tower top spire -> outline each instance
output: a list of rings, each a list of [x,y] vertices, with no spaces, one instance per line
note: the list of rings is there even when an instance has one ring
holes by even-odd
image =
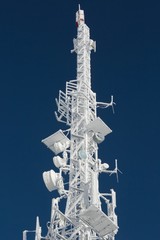
[[[76,23],[77,27],[80,25],[85,23],[84,11],[82,9],[81,11],[80,5],[79,3],[78,7],[78,11],[76,13]]]

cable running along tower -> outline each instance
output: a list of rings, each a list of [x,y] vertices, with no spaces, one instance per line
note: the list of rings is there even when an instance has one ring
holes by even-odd
[[[69,126],[67,130],[60,130],[41,141],[54,153],[53,162],[57,170],[51,170],[43,173],[43,179],[46,186],[49,191],[58,191],[59,197],[52,199],[51,214],[50,220],[47,224],[48,229],[46,237],[41,236],[41,229],[38,216],[37,218],[35,231],[29,231],[25,230],[23,233],[23,240],[29,240],[29,236],[28,232],[35,232],[35,240],[40,240],[44,239],[49,240],[94,240],[103,239],[114,240],[118,230],[117,217],[115,213],[116,203],[116,193],[112,188],[109,193],[99,193],[99,174],[103,172],[109,174],[118,173],[117,161],[115,159],[115,169],[110,171],[108,163],[102,163],[98,156],[98,146],[112,130],[105,124],[101,118],[97,116],[97,107],[107,108],[114,105],[113,96],[111,96],[111,103],[96,102],[96,94],[91,90],[90,55],[92,50],[96,51],[96,42],[90,39],[90,31],[88,27],[85,23],[84,11],[79,8],[76,14],[77,34],[77,38],[73,40],[73,50],[70,51],[77,54],[77,75],[76,80],[71,80],[66,83],[66,88],[65,92],[59,91],[59,97],[56,101],[58,110],[55,114],[57,120],[64,123]],[[65,210],[63,213],[59,208],[59,203],[62,201],[65,206]],[[101,200],[105,203],[106,212],[103,213]]]

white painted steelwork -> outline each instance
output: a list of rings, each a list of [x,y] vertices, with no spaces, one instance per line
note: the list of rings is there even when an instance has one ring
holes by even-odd
[[[106,162],[102,164],[98,156],[98,146],[112,130],[105,124],[101,118],[97,117],[97,107],[105,108],[113,105],[113,95],[110,103],[97,102],[95,93],[91,90],[90,55],[92,50],[96,51],[96,42],[90,39],[90,31],[87,25],[85,24],[84,11],[79,8],[76,14],[77,34],[77,38],[73,40],[74,49],[70,51],[77,54],[77,79],[66,82],[66,92],[59,91],[59,97],[56,101],[58,109],[55,115],[58,121],[65,123],[70,127],[64,131],[60,130],[41,141],[56,155],[61,153],[61,156],[54,156],[53,160],[58,172],[51,170],[43,173],[43,177],[45,184],[49,191],[58,190],[60,197],[52,199],[51,218],[47,225],[48,231],[46,236],[42,237],[38,217],[37,220],[35,235],[35,240],[47,239],[50,240],[56,240],[60,239],[67,240],[71,239],[78,240],[106,239],[113,240],[118,230],[117,217],[115,213],[116,203],[116,195],[113,189],[108,193],[99,193],[99,175],[101,172],[110,174],[118,172],[117,160],[115,170],[108,170],[109,166]],[[63,201],[65,208],[64,214],[59,208],[59,201]],[[101,207],[102,203],[101,201],[105,202],[107,211],[103,212]],[[68,186],[65,182],[68,174]],[[24,231],[24,240],[26,239],[26,231]]]

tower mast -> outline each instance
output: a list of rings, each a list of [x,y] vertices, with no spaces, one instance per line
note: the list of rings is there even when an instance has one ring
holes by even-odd
[[[109,170],[109,165],[106,163],[102,163],[98,156],[98,146],[112,130],[105,124],[101,118],[97,116],[97,107],[101,107],[105,108],[111,106],[113,107],[113,96],[110,103],[96,102],[96,95],[91,88],[91,71],[90,56],[92,50],[96,51],[96,43],[90,37],[90,29],[85,23],[84,11],[79,8],[76,14],[77,38],[73,40],[73,48],[72,53],[76,53],[77,57],[77,79],[66,82],[66,92],[59,91],[59,97],[56,101],[58,110],[55,113],[57,120],[64,123],[70,127],[66,130],[60,130],[48,137],[42,140],[47,147],[54,152],[53,162],[58,171],[51,170],[43,173],[43,179],[46,186],[49,191],[58,191],[59,197],[52,199],[51,218],[48,224],[48,231],[45,237],[41,237],[41,229],[38,216],[37,218],[35,234],[35,240],[39,240],[43,239],[54,240],[61,239],[65,240],[69,239],[80,240],[105,239],[114,240],[116,234],[118,230],[117,217],[115,213],[116,203],[116,193],[112,188],[110,193],[99,193],[99,174],[103,172],[111,174],[113,173],[118,174],[117,161],[115,161],[116,165],[114,170]],[[101,204],[102,199],[107,206],[105,214],[102,210]],[[59,203],[62,201],[65,206],[64,214],[59,208]],[[23,240],[27,240],[27,231],[23,231]],[[69,184],[65,184],[67,180]]]

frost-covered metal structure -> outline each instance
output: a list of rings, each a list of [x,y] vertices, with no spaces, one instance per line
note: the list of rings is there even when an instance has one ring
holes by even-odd
[[[38,216],[37,218],[35,234],[35,240],[47,239],[48,240],[72,240],[70,239],[79,240],[106,239],[113,240],[118,230],[117,217],[115,213],[116,203],[116,194],[113,189],[108,193],[99,193],[99,174],[103,172],[108,174],[117,173],[117,161],[115,161],[115,170],[109,170],[109,165],[106,163],[102,163],[98,156],[98,146],[112,130],[105,124],[101,118],[97,116],[97,107],[105,108],[111,106],[113,107],[113,96],[110,103],[97,102],[95,93],[91,90],[90,56],[92,50],[96,51],[96,43],[90,37],[90,30],[85,23],[84,11],[79,8],[76,14],[77,34],[77,38],[73,40],[73,48],[72,53],[76,53],[77,57],[77,79],[66,82],[66,87],[65,92],[59,91],[59,97],[56,101],[58,110],[55,113],[57,120],[64,123],[68,126],[67,130],[60,130],[41,141],[54,153],[53,162],[58,171],[51,170],[43,173],[43,179],[46,186],[49,191],[58,191],[59,197],[52,199],[51,218],[47,225],[48,231],[46,236],[42,238],[41,229]],[[65,206],[65,210],[63,213],[58,206],[61,200]],[[23,231],[23,240],[29,239],[27,231]],[[102,211],[101,204],[102,199],[106,206],[106,212]]]

